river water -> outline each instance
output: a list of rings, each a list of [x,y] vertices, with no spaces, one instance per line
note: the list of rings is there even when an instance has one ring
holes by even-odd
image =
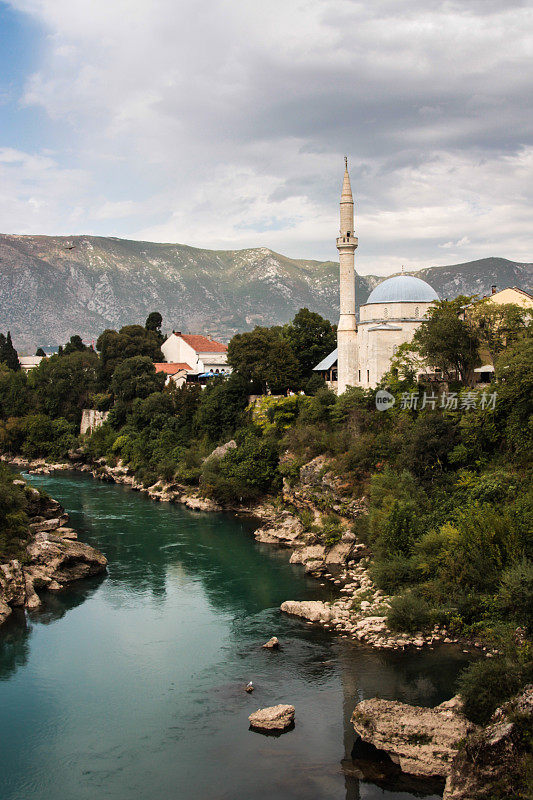
[[[254,541],[253,522],[230,515],[201,513],[157,503],[124,487],[98,482],[84,475],[59,473],[53,476],[31,476],[30,481],[64,504],[81,539],[101,549],[109,560],[108,576],[81,582],[58,595],[47,595],[43,609],[28,615],[18,612],[0,629],[0,796],[1,800],[168,800],[327,800],[406,800],[421,795],[394,781],[379,785],[347,775],[340,763],[350,755],[355,738],[348,720],[355,703],[373,695],[431,706],[449,697],[465,656],[450,648],[411,654],[376,652],[279,613],[279,605],[285,599],[325,599],[332,592],[288,562],[288,553]],[[276,738],[249,731],[247,717],[256,708],[287,702],[296,706],[296,728]],[[284,647],[278,652],[262,651],[261,644],[276,634]],[[250,696],[242,688],[251,679],[257,688]]]

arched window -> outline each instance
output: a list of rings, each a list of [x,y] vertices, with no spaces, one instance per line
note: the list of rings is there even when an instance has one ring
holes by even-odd
[[[416,307],[415,310],[415,317],[418,318],[419,316],[419,307]]]

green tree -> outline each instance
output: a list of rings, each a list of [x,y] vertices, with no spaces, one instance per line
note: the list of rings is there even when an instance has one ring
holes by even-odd
[[[135,356],[147,356],[153,361],[163,361],[163,356],[160,349],[160,342],[156,333],[140,325],[123,326],[118,332],[109,328],[99,336],[96,346],[100,356],[100,377],[103,389],[108,387],[116,367],[122,362]]]
[[[481,301],[468,310],[468,319],[476,326],[481,344],[488,352],[494,361],[509,346],[522,339],[527,335],[531,335],[532,330],[529,310],[512,303],[502,304],[492,303],[489,298]]]
[[[78,335],[71,335],[69,342],[65,346],[62,351],[62,355],[69,355],[75,352],[84,352],[92,349],[84,344],[82,338]]]
[[[164,338],[161,332],[162,319],[162,315],[158,312],[151,312],[148,316],[145,323],[145,329],[152,332],[156,334],[160,345],[164,342]]]
[[[22,418],[24,439],[21,450],[24,456],[31,459],[41,457],[57,460],[66,459],[68,452],[76,445],[76,438],[74,434],[74,426],[63,418],[51,419],[45,415],[39,414]]]
[[[301,388],[313,375],[313,368],[336,347],[336,326],[316,312],[312,312],[307,308],[302,308],[295,316],[292,322],[284,327],[283,335],[290,345],[298,365],[298,376]]]
[[[299,367],[291,346],[282,336],[280,328],[267,328],[257,326],[253,331],[235,335],[228,344],[228,362],[238,374],[242,376],[244,380],[253,384],[257,390],[264,392],[270,390],[273,394],[284,393],[289,389],[297,389],[299,382]]]
[[[494,388],[497,394],[495,414],[498,425],[504,428],[507,442],[510,448],[526,456],[530,455],[533,447],[533,338],[528,338],[516,343],[504,351],[496,363],[495,373],[497,382]]]
[[[0,362],[6,364],[6,366],[15,371],[20,370],[20,365],[17,353],[12,343],[10,332],[8,330],[7,337],[0,333]]]
[[[474,368],[480,363],[478,353],[480,341],[476,327],[459,318],[463,307],[470,298],[460,296],[452,301],[438,301],[429,309],[427,318],[422,321],[412,340],[413,349],[421,355],[426,365],[431,368],[439,368],[448,379],[453,379],[456,372],[464,383],[468,383],[472,378]]]
[[[146,356],[134,356],[121,361],[112,374],[111,389],[117,401],[128,404],[133,402],[137,398],[146,398],[153,393],[162,391],[165,381],[165,375],[161,373],[156,373],[154,365],[150,357]]]
[[[5,419],[13,417],[21,416],[29,412],[32,406],[32,397],[29,388],[26,374],[21,370],[15,372],[11,370],[4,364],[0,363],[0,418]]]
[[[28,383],[33,392],[39,408],[52,418],[63,417],[75,425],[79,425],[81,418],[82,409],[89,406],[91,397],[97,388],[98,378],[98,356],[91,350],[73,352],[68,355],[55,355],[40,362],[39,366],[29,372]]]
[[[234,373],[227,379],[214,379],[201,394],[198,407],[194,417],[194,430],[199,437],[206,435],[211,442],[216,443],[233,435],[238,425],[248,401],[248,384],[240,374]]]

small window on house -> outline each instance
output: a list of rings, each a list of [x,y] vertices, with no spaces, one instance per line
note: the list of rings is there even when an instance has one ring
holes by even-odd
[[[367,383],[369,383],[370,379],[369,374],[369,370],[367,370]]]
[[[361,381],[361,370],[359,370],[358,373],[358,380],[360,384]]]
[[[386,307],[384,310],[384,316],[385,318],[388,317],[388,310]]]
[[[398,348],[398,346],[397,345],[393,345],[392,352],[393,356],[396,355]]]
[[[418,318],[419,316],[419,307],[416,307],[415,310],[415,317]]]

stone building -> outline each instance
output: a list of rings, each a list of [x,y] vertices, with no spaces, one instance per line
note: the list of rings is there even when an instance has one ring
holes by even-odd
[[[388,279],[379,284],[371,293],[367,301],[360,309],[360,319],[357,332],[358,368],[355,384],[367,388],[374,388],[389,369],[391,360],[400,344],[410,341],[433,302],[439,299],[437,294],[428,283],[414,276],[402,274]]]

